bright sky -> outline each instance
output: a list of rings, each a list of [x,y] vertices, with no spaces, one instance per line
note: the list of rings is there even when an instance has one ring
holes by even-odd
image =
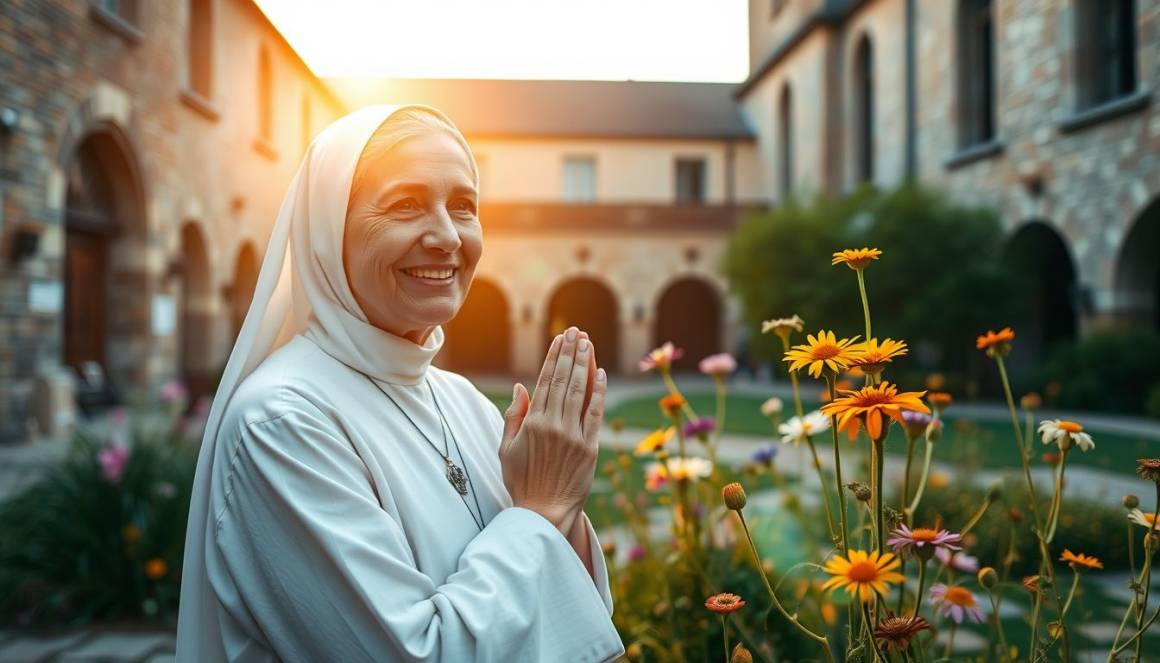
[[[746,77],[748,64],[747,1],[741,0],[255,0],[318,76],[625,80],[740,82]]]

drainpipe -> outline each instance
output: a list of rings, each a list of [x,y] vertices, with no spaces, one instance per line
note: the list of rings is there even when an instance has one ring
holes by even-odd
[[[906,0],[905,9],[905,44],[906,128],[904,161],[906,180],[913,180],[917,174],[917,153],[916,138],[917,131],[916,104],[916,6],[917,0]]]

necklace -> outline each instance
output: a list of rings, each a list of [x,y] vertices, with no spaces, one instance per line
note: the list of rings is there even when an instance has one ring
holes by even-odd
[[[364,374],[375,387],[386,396],[444,461],[446,465],[446,477],[448,481],[460,496],[480,531],[483,529],[483,517],[476,492],[472,491],[472,495],[479,513],[478,519],[465,499],[470,481],[470,476],[466,469],[466,463],[462,468],[451,460],[447,436],[450,430],[451,438],[462,463],[463,455],[453,431],[444,414],[429,379],[424,380],[431,394],[432,400],[439,418],[443,437],[444,449],[442,453],[438,448],[401,405],[384,389],[368,375]]]

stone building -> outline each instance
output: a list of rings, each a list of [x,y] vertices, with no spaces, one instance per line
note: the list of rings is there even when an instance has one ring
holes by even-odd
[[[195,0],[176,2],[133,0],[7,0],[0,4],[0,311],[0,440],[23,437],[29,419],[29,399],[37,373],[47,368],[97,362],[123,394],[180,373],[196,392],[207,388],[226,353],[255,280],[261,252],[287,184],[312,134],[342,112],[343,105],[317,79],[250,0]]]

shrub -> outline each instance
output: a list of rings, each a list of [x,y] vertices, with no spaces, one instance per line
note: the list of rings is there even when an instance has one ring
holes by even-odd
[[[1098,332],[1079,340],[1057,345],[1050,354],[1037,378],[1038,384],[1029,385],[1035,389],[1042,389],[1051,407],[1134,413],[1145,412],[1151,390],[1160,390],[1160,335],[1145,331]]]

